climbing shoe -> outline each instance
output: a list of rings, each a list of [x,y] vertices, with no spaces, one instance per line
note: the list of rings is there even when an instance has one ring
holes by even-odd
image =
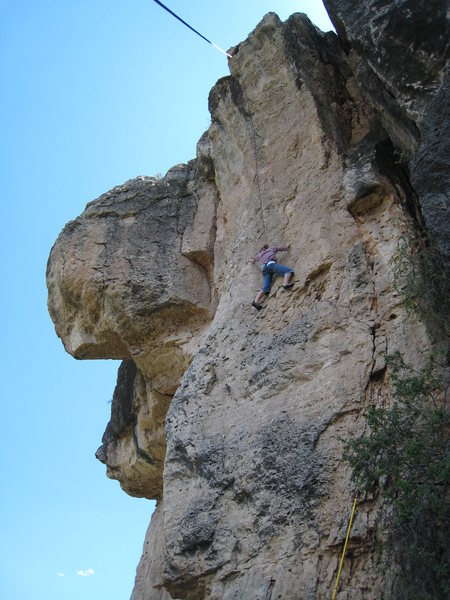
[[[293,287],[294,283],[288,283],[290,284],[283,285],[283,288],[287,290],[287,289],[291,289]]]
[[[259,304],[254,301],[252,302],[252,306],[258,310],[258,311],[262,309],[263,307],[263,306]]]

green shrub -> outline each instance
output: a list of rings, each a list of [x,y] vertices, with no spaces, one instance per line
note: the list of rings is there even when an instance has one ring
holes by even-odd
[[[450,414],[446,406],[446,390],[442,375],[442,365],[433,357],[422,371],[415,371],[405,364],[399,352],[388,358],[395,401],[390,409],[370,407],[366,418],[371,433],[353,440],[345,446],[344,457],[353,469],[352,479],[365,491],[382,496],[381,525],[384,531],[383,562],[394,577],[394,598],[409,600],[442,600],[450,597],[450,444],[448,437]]]
[[[394,287],[401,295],[408,313],[416,312],[426,325],[434,338],[440,339],[450,334],[450,278],[444,259],[435,242],[428,236],[418,234],[409,229],[407,234],[402,237],[397,248],[397,253],[393,261],[393,267]]]

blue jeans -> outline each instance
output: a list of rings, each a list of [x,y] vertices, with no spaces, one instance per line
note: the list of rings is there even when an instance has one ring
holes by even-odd
[[[279,275],[283,276],[289,273],[293,273],[292,269],[283,265],[273,262],[268,261],[270,263],[262,265],[263,283],[262,291],[264,291],[267,295],[271,289],[274,276]]]

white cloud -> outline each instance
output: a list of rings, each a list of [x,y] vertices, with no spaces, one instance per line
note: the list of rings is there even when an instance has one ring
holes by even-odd
[[[59,577],[65,577],[65,573],[61,572],[58,572],[57,575]]]
[[[86,577],[94,575],[94,571],[95,572],[92,568],[87,568],[89,569],[85,569],[77,571],[77,575],[82,577]]]

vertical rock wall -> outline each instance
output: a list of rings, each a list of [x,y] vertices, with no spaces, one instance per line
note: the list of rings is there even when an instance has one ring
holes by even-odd
[[[351,2],[326,1],[340,36],[320,32],[304,15],[294,15],[284,24],[272,13],[232,53],[229,76],[217,82],[209,97],[212,124],[198,143],[196,160],[171,170],[164,179],[140,178],[102,196],[62,232],[51,253],[48,269],[49,309],[66,349],[78,358],[122,358],[110,421],[97,456],[128,493],[158,499],[137,574],[132,600],[261,599],[317,599],[330,597],[346,530],[352,492],[348,469],[341,459],[343,441],[365,430],[364,413],[369,405],[389,403],[391,396],[385,353],[400,350],[408,360],[419,363],[430,344],[423,324],[407,316],[392,282],[392,261],[400,239],[409,225],[420,229],[432,221],[421,210],[422,193],[411,182],[405,161],[398,161],[398,148],[418,165],[432,162],[420,130],[429,139],[439,103],[446,102],[442,91],[446,40],[435,33],[446,26],[445,17],[433,18],[433,49],[425,38],[414,37],[419,63],[432,73],[421,92],[418,67],[409,99],[407,73],[398,83],[398,95],[394,98],[395,64],[381,70],[379,56],[386,60],[400,9],[412,11],[414,2],[367,3],[366,10],[378,10],[368,37],[365,19],[349,10]],[[381,598],[383,585],[373,548],[377,533],[377,501],[368,497],[359,505],[341,581],[347,599]],[[265,308],[257,313],[249,303],[262,284],[260,270],[246,261],[266,242],[291,246],[279,260],[295,269],[295,286],[289,293],[276,281]]]

